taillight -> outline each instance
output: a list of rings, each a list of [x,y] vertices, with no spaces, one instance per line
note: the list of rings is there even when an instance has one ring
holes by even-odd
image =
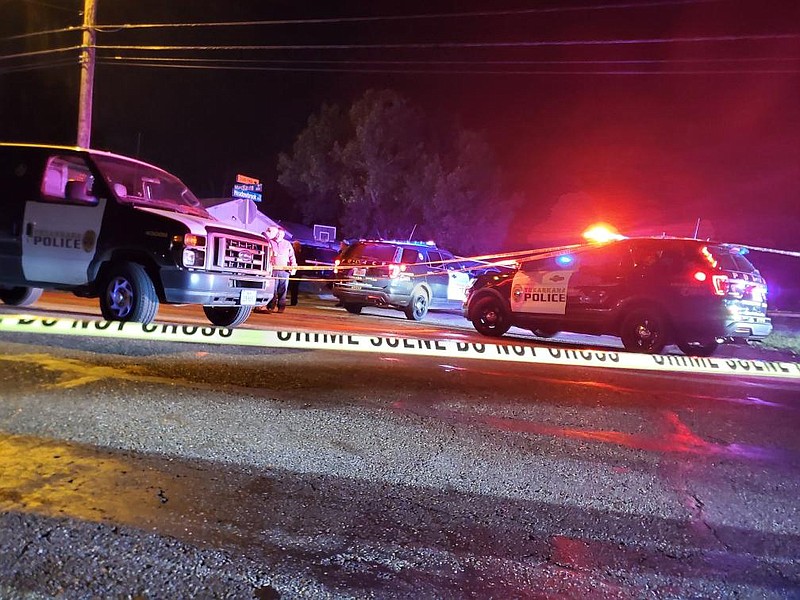
[[[389,277],[393,279],[399,277],[401,273],[406,271],[406,264],[390,264],[389,267]]]
[[[715,295],[724,296],[729,292],[729,281],[727,275],[711,275],[711,279],[713,290]],[[704,282],[708,280],[708,274],[704,271],[696,271],[693,275],[694,279],[699,282]]]
[[[729,286],[729,281],[727,275],[712,275],[712,281],[713,285],[715,294],[720,296],[724,296],[727,294]]]

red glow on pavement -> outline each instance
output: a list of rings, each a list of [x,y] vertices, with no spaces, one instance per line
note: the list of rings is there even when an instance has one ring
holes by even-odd
[[[450,410],[439,410],[435,408],[418,405],[410,406],[402,402],[395,402],[393,408],[456,423],[489,426],[502,431],[588,441],[603,444],[610,444],[636,450],[666,454],[668,453],[735,458],[745,460],[755,460],[776,461],[785,457],[785,452],[741,444],[720,444],[709,442],[693,433],[674,412],[663,412],[667,424],[673,431],[664,433],[657,433],[651,436],[610,430],[598,430],[558,427],[519,419],[462,413]]]

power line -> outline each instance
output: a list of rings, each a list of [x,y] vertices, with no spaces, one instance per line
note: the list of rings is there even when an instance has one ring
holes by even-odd
[[[431,49],[454,48],[510,48],[576,46],[608,46],[677,43],[696,43],[800,39],[800,33],[782,33],[780,34],[763,34],[650,38],[603,40],[552,40],[501,42],[439,42],[417,43],[365,44],[296,44],[274,45],[186,45],[177,46],[157,45],[97,45],[96,49],[109,50],[172,51],[221,51],[262,50],[341,50],[364,49]]]
[[[19,65],[11,67],[0,67],[0,74],[5,74],[23,72],[66,66],[74,66],[78,63],[76,58],[72,58],[70,59],[62,59],[24,65]]]
[[[756,69],[734,70],[620,70],[532,70],[440,69],[359,68],[305,67],[271,67],[224,65],[181,64],[148,61],[146,58],[138,59],[142,62],[129,62],[123,58],[113,60],[105,58],[97,61],[102,65],[208,70],[254,71],[277,72],[310,72],[368,74],[388,74],[479,75],[659,75],[706,75],[783,74],[799,74],[800,69]]]
[[[424,20],[428,19],[515,16],[558,13],[656,7],[677,5],[718,3],[726,0],[657,0],[649,2],[631,2],[600,5],[584,5],[569,7],[564,6],[543,8],[463,12],[459,13],[440,13],[401,15],[322,18],[280,19],[233,22],[160,23],[140,24],[112,24],[104,26],[119,29],[176,28],[222,27],[247,26],[330,24],[376,22],[386,22],[406,20]]]
[[[544,8],[444,13],[326,18],[281,19],[244,21],[205,22],[183,23],[153,23],[96,25],[95,30],[99,33],[118,32],[124,30],[165,28],[185,28],[261,26],[334,24],[380,22],[393,22],[407,20],[422,20],[456,18],[515,16],[590,11],[598,11],[694,4],[706,4],[723,2],[728,0],[657,0],[650,2],[638,2],[616,3],[601,5],[586,5],[570,7],[552,7]],[[39,36],[78,32],[82,31],[81,25],[17,35],[0,39],[1,42],[23,39]]]
[[[10,60],[22,58],[26,58],[51,54],[66,52],[81,49],[81,46],[70,46],[61,48],[33,51],[29,51],[27,52],[0,56],[0,61],[5,60]]]
[[[268,65],[279,64],[364,65],[493,65],[497,66],[508,65],[583,65],[674,64],[733,63],[774,62],[799,62],[800,57],[763,57],[660,59],[641,59],[575,60],[569,59],[559,60],[397,60],[353,59],[251,59],[217,58],[165,57],[109,56],[101,56],[106,59],[115,60],[166,62],[206,63],[210,66],[216,64],[264,64]]]

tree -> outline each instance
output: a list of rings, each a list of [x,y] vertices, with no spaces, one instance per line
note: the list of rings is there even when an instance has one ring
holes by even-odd
[[[511,211],[500,184],[500,176],[490,147],[477,133],[431,121],[420,109],[392,90],[369,90],[345,112],[334,106],[325,105],[310,120],[295,142],[291,154],[281,154],[278,163],[279,181],[297,201],[306,222],[321,221],[337,224],[345,237],[409,238],[413,230],[415,239],[434,239],[443,246],[464,253],[497,248],[504,240]]]

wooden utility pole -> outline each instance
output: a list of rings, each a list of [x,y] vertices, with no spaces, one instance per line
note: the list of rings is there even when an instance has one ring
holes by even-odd
[[[82,49],[80,63],[81,69],[77,142],[78,147],[89,148],[91,143],[92,111],[93,85],[94,78],[96,33],[95,26],[96,0],[84,0],[84,15]]]

